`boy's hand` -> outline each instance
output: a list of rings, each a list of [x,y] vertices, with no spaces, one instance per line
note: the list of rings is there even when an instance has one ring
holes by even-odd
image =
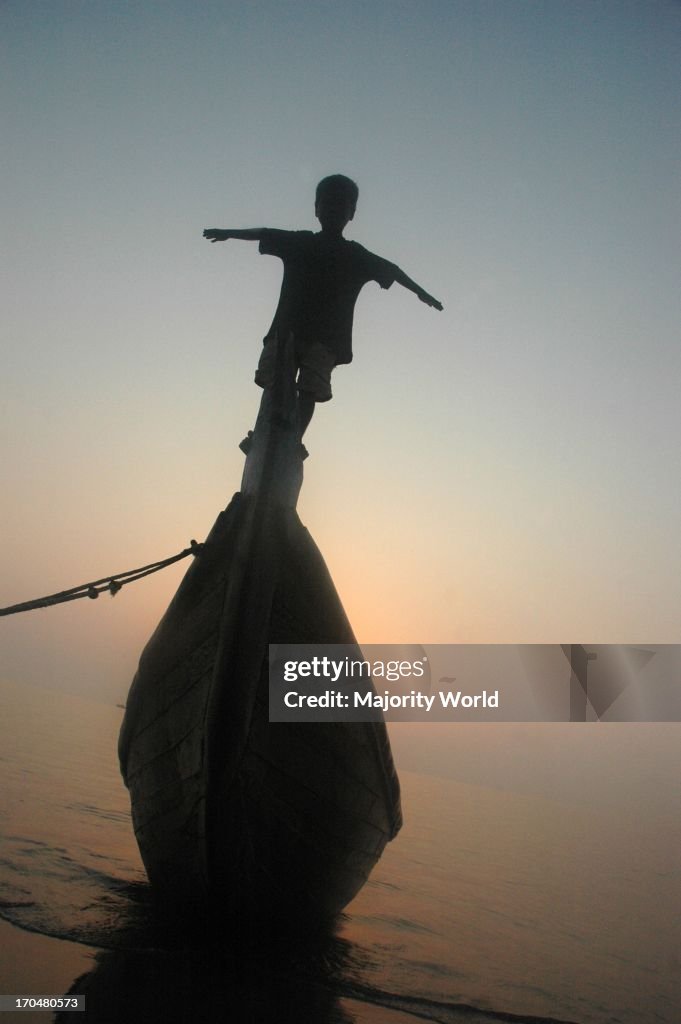
[[[427,305],[440,311],[444,310],[442,304],[436,299],[428,293],[420,289],[417,294],[419,299]]]
[[[215,242],[228,240],[229,236],[229,232],[227,230],[214,228],[208,228],[203,231],[203,237],[209,240],[213,243]]]

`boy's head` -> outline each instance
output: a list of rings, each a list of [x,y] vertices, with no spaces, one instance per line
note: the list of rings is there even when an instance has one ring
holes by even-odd
[[[343,175],[336,174],[323,178],[317,186],[315,200],[315,213],[323,228],[329,228],[342,231],[349,221],[353,219],[358,197],[358,188],[355,182]]]

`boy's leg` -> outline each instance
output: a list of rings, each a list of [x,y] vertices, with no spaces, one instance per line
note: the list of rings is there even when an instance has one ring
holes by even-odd
[[[300,357],[300,369],[297,383],[298,387],[298,412],[302,438],[312,417],[316,403],[329,401],[332,397],[331,384],[331,372],[335,365],[335,356],[328,348],[320,343],[315,343],[306,347]]]
[[[265,388],[273,383],[274,377],[276,358],[276,344],[275,339],[270,338],[266,338],[263,346],[255,373],[255,382],[260,388]]]
[[[314,412],[315,404],[315,399],[313,395],[304,391],[298,391],[298,413],[300,429],[300,437],[302,438],[310,422]]]
[[[335,364],[335,356],[326,346],[317,343],[305,348],[300,357],[297,406],[301,440],[312,418],[316,402],[321,401],[329,401],[332,397],[330,380],[331,372]],[[272,383],[275,357],[275,346],[268,339],[262,351],[255,378],[258,386],[267,387]],[[250,430],[239,446],[246,455],[250,450],[253,432]],[[308,455],[303,446],[303,459]]]

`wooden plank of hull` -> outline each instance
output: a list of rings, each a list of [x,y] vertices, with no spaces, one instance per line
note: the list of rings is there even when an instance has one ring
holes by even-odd
[[[203,858],[199,855],[204,845],[206,767],[205,754],[205,719],[213,681],[223,608],[245,510],[237,495],[226,511],[220,514],[205,543],[200,557],[192,563],[167,611],[144,650],[128,699],[119,741],[121,771],[130,790],[134,826],[147,872],[153,885],[162,892],[179,886],[195,899],[205,898],[208,888],[203,872]]]
[[[253,621],[255,607],[268,608],[261,635],[248,634],[237,625],[229,657],[219,668],[223,681],[215,687],[213,735],[217,736],[232,712],[233,681],[248,677],[248,729],[239,753],[238,794],[226,802],[224,793],[234,793],[232,761],[225,772],[217,741],[209,749],[213,777],[206,804],[211,831],[208,836],[209,877],[222,902],[233,903],[235,890],[249,902],[249,913],[291,915],[303,907],[318,916],[333,917],[358,892],[387,842],[399,829],[399,791],[383,723],[269,724],[267,644],[304,641],[356,643],[322,556],[292,510],[261,509],[263,528],[249,565],[241,610],[244,623]],[[261,876],[250,892],[239,888],[239,878]],[[234,836],[243,833],[251,839],[235,847]],[[238,814],[231,804],[240,801]]]

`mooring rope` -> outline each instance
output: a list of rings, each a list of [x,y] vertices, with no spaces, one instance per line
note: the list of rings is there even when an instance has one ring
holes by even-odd
[[[116,595],[123,586],[160,570],[191,555],[197,555],[204,546],[192,539],[189,547],[177,554],[157,562],[129,571],[112,575],[54,594],[0,609],[0,616],[4,616],[63,603],[86,597],[97,599],[100,593],[107,592],[112,596]]]

